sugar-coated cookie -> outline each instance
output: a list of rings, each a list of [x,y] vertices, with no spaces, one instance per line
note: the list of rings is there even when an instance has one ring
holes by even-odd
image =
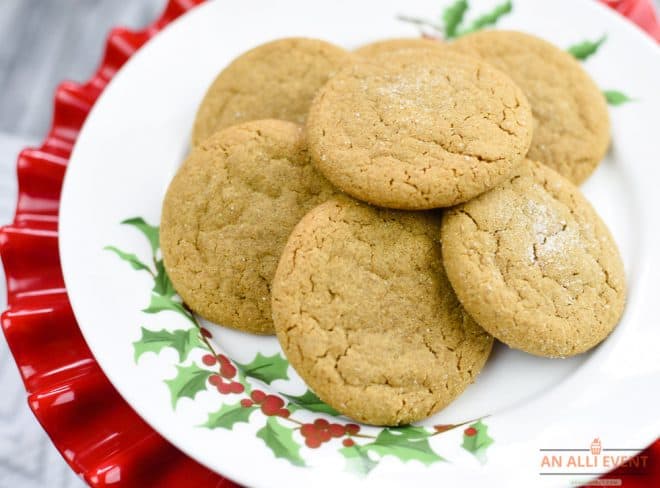
[[[344,197],[330,200],[309,212],[295,228],[286,245],[273,282],[273,317],[278,338],[291,364],[321,399],[345,415],[362,422],[380,425],[406,424],[427,417],[447,405],[474,381],[489,355],[494,340],[468,316],[460,305],[446,277],[442,263],[439,239],[440,219],[437,214],[402,212],[375,208]]]
[[[506,75],[479,60],[436,49],[404,49],[358,60],[340,71],[320,90],[312,104],[307,123],[308,142],[314,162],[327,178],[345,192],[359,199],[379,206],[402,209],[425,209],[450,206],[470,199],[504,180],[528,151],[532,136],[532,114],[524,94]]]
[[[532,108],[535,123],[533,140],[528,157],[542,162],[577,184],[583,182],[594,170],[604,157],[610,143],[610,125],[607,103],[599,88],[573,56],[559,48],[539,38],[525,33],[508,31],[482,31],[459,39],[451,45],[454,49],[467,54],[477,56],[509,75],[526,95]]]
[[[304,124],[311,101],[316,92],[336,70],[348,61],[353,55],[339,47],[321,40],[302,38],[286,38],[263,44],[241,55],[222,71],[209,88],[198,110],[193,130],[193,145],[197,144],[217,130],[242,122],[260,119],[279,119]]]
[[[163,204],[160,237],[165,267],[176,290],[191,309],[212,322],[263,335],[273,333],[270,293],[271,282],[282,250],[292,229],[307,211],[337,192],[311,165],[301,127],[287,121],[264,120],[245,123],[220,131],[194,148],[170,184]]]
[[[575,185],[545,165],[527,160],[516,174],[494,189],[445,213],[442,225],[442,251],[447,274],[460,301],[468,312],[484,329],[509,346],[540,356],[565,357],[585,352],[605,339],[617,324],[623,311],[626,296],[625,275],[618,249],[606,226]]]

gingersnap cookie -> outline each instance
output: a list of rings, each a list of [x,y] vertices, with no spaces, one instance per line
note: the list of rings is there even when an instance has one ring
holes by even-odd
[[[364,45],[354,51],[354,53],[361,56],[370,57],[389,52],[405,49],[444,49],[446,44],[438,40],[419,37],[417,38],[398,38],[382,40]]]
[[[536,355],[550,357],[567,357],[587,351],[605,339],[617,324],[623,311],[626,291],[623,265],[616,245],[606,226],[576,186],[549,167],[527,160],[515,175],[494,189],[446,213],[442,223],[442,251],[447,274],[460,301],[471,316],[486,330],[511,347]]]
[[[493,341],[463,310],[450,286],[443,268],[439,241],[440,217],[429,213],[407,213],[376,208],[345,198],[330,200],[309,212],[294,229],[282,254],[273,283],[273,317],[278,338],[291,364],[318,396],[340,412],[362,422],[379,425],[399,425],[422,419],[445,407],[473,382],[489,355]]]
[[[325,176],[342,190],[357,198],[379,206],[402,209],[425,209],[450,206],[470,199],[504,180],[527,152],[532,138],[532,117],[528,102],[520,89],[505,75],[481,61],[436,49],[405,49],[358,60],[338,73],[320,90],[311,107],[306,128],[313,161]]]
[[[163,205],[160,232],[160,239],[165,268],[176,290],[191,309],[210,321],[253,333],[270,334],[274,332],[271,315],[270,286],[281,252],[292,229],[307,211],[337,192],[311,165],[301,127],[289,122],[273,120],[264,120],[241,124],[219,132],[195,147],[170,184]]]
[[[523,91],[531,104],[535,122],[533,139],[528,157],[546,164],[576,184],[583,182],[595,169],[603,158],[608,148],[610,140],[610,127],[607,103],[599,88],[572,55],[541,39],[531,35],[513,31],[483,31],[460,38],[451,45],[454,49],[463,53],[477,56],[508,74]]]
[[[312,100],[317,91],[335,71],[349,60],[352,55],[343,49],[321,40],[302,38],[286,38],[263,44],[241,55],[222,71],[209,88],[198,110],[193,129],[193,145],[197,144],[217,130],[246,121],[262,119],[278,119],[304,124]]]

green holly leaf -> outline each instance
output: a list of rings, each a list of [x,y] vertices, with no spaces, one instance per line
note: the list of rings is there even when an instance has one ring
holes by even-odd
[[[216,412],[210,413],[206,423],[201,426],[206,427],[211,429],[220,428],[231,430],[235,424],[240,422],[249,423],[249,418],[252,413],[260,407],[258,407],[253,405],[249,407],[244,407],[239,403],[231,405],[224,405]]]
[[[582,61],[587,59],[596,53],[602,44],[606,41],[607,37],[608,36],[604,35],[596,41],[591,41],[587,40],[571,46],[567,50],[567,52],[574,56],[577,59]]]
[[[283,458],[287,460],[292,464],[298,466],[305,466],[305,462],[301,457],[299,453],[300,449],[300,445],[296,443],[293,437],[293,431],[289,428],[283,426],[277,421],[275,416],[271,416],[267,418],[266,425],[257,432],[257,436],[263,440],[277,458]]]
[[[373,443],[365,445],[364,448],[382,455],[391,455],[395,456],[404,462],[411,460],[417,460],[427,465],[431,464],[438,461],[444,461],[444,458],[436,454],[431,448],[428,441],[431,433],[423,428],[411,426],[400,428],[387,428],[382,430]]]
[[[277,353],[271,356],[265,356],[258,352],[257,355],[253,361],[247,364],[243,364],[237,363],[241,370],[246,376],[255,378],[269,384],[276,380],[281,379],[285,380],[289,378],[287,372],[289,366],[287,360],[283,358],[281,354]]]
[[[147,271],[151,273],[150,268],[142,262],[139,259],[135,254],[129,253],[124,252],[113,246],[107,246],[103,248],[116,254],[120,258],[125,261],[129,263],[133,269],[138,270],[143,270]]]
[[[508,0],[492,8],[494,9],[474,19],[467,28],[459,31],[458,35],[464,35],[478,31],[488,26],[494,25],[504,16],[513,11],[512,1]]]
[[[310,411],[324,413],[331,415],[341,415],[336,410],[319,399],[317,395],[310,390],[307,390],[304,394],[299,396],[289,395],[282,395],[294,403],[290,405],[290,410],[292,406],[294,411],[299,408],[303,408]]]
[[[171,281],[164,268],[163,260],[158,260],[155,262],[156,266],[156,275],[154,279],[154,286],[152,291],[156,294],[161,295],[167,297],[172,297],[176,292]]]
[[[144,219],[140,217],[133,218],[127,219],[121,222],[122,224],[129,225],[133,226],[142,232],[149,241],[151,246],[152,252],[154,256],[159,248],[159,227],[150,225],[151,224],[146,223]]]
[[[198,392],[206,390],[207,386],[206,381],[213,372],[201,368],[194,363],[188,366],[177,366],[177,374],[173,379],[165,381],[170,390],[172,403],[172,407],[175,408],[179,400],[183,398],[188,398],[193,399]]]
[[[346,470],[353,473],[361,476],[365,476],[378,465],[378,462],[371,459],[368,455],[368,450],[356,444],[350,447],[344,447],[338,451],[346,458]]]
[[[444,9],[442,16],[444,27],[444,34],[446,39],[450,39],[456,37],[458,28],[462,22],[465,14],[469,8],[467,0],[457,0],[451,5]]]
[[[602,92],[610,106],[617,106],[634,101],[634,100],[622,92],[614,90],[607,90]]]
[[[148,307],[142,310],[144,313],[155,314],[164,311],[174,311],[184,316],[192,322],[194,323],[194,320],[192,316],[184,307],[180,302],[176,301],[170,296],[165,296],[153,293],[152,294],[150,303]]]
[[[480,420],[465,428],[463,439],[462,447],[473,455],[483,464],[486,462],[486,450],[495,440],[488,435],[488,427]]]
[[[171,332],[166,330],[154,331],[141,327],[142,334],[141,338],[133,343],[134,351],[134,360],[137,362],[141,355],[147,352],[153,352],[157,354],[164,348],[174,348],[178,353],[180,362],[185,361],[192,350],[197,347],[207,348],[201,340],[199,331],[196,327],[186,330],[176,330]]]

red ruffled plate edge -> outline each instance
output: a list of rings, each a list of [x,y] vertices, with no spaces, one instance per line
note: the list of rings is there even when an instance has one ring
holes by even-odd
[[[109,81],[134,52],[169,23],[205,0],[169,0],[163,14],[143,31],[132,31],[118,27],[110,32],[101,64],[94,76],[84,85],[65,81],[56,90],[52,127],[41,148],[27,148],[19,155],[17,167],[19,193],[14,222],[0,230],[0,252],[6,273],[8,309],[1,316],[2,327],[27,390],[29,406],[68,464],[92,486],[168,486],[233,487],[237,485],[202,466],[171,445],[141,419],[122,398],[101,371],[79,330],[65,290],[59,259],[57,226],[62,181],[74,143],[89,111]],[[634,21],[660,41],[660,25],[649,0],[602,0]],[[660,480],[660,440],[644,452],[648,456],[649,476],[631,476],[615,471],[606,478],[622,478],[625,486],[641,487]]]
[[[59,261],[57,225],[62,181],[74,143],[89,111],[109,81],[134,52],[172,21],[205,0],[170,0],[161,16],[145,29],[138,31],[116,28],[109,35],[102,62],[93,77],[85,85],[65,81],[56,90],[52,128],[41,147],[24,149],[19,156],[17,166],[19,194],[14,222],[0,230],[0,251],[6,272],[8,309],[2,315],[2,327],[28,393],[29,406],[68,464],[92,486],[168,486],[232,487],[237,486],[192,460],[166,441],[140,418],[114,389],[99,367],[80,333],[65,290]]]

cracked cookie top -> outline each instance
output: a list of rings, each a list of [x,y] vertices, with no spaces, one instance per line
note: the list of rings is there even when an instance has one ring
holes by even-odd
[[[362,46],[355,50],[354,53],[361,56],[368,57],[376,56],[381,54],[404,49],[445,49],[447,44],[439,40],[420,37],[414,38],[395,38],[376,41]]]
[[[337,192],[315,169],[310,162],[301,127],[289,122],[269,120],[246,123],[220,131],[194,148],[172,181],[164,199],[160,231],[161,246],[166,270],[176,290],[191,309],[207,319],[220,324],[255,333],[272,334],[270,287],[281,252],[292,229],[307,211]]]
[[[376,208],[343,197],[330,200],[309,212],[295,228],[285,247],[273,283],[273,317],[278,338],[291,364],[318,396],[343,414],[362,422],[380,425],[406,424],[427,417],[450,403],[475,379],[490,353],[493,339],[465,313],[449,284],[442,263],[439,239],[440,217],[431,213],[409,213]]]
[[[477,56],[509,75],[523,91],[531,104],[535,123],[533,140],[528,156],[545,164],[577,184],[583,182],[594,170],[604,157],[610,143],[610,127],[608,109],[605,99],[598,87],[572,55],[545,41],[532,35],[509,31],[484,31],[465,36],[451,44],[452,49],[467,54]]]
[[[278,119],[304,124],[312,100],[318,89],[325,84],[329,77],[352,57],[351,53],[339,47],[321,40],[302,38],[285,38],[261,45],[239,56],[218,75],[208,90],[198,110],[193,129],[193,145],[197,144],[216,131],[243,122],[261,119]]]
[[[318,93],[308,114],[307,133],[313,161],[329,180],[354,197],[380,206],[403,209],[425,209],[450,206],[468,200],[503,181],[527,152],[532,138],[532,119],[530,107],[523,93],[507,76],[479,60],[436,49],[404,49],[358,60],[340,71]]]
[[[479,324],[498,339],[512,347],[540,356],[565,357],[585,352],[605,339],[619,321],[625,302],[625,274],[617,247],[607,227],[575,185],[546,166],[527,160],[515,175],[494,189],[446,213],[442,225],[443,259],[448,276],[464,308]]]

